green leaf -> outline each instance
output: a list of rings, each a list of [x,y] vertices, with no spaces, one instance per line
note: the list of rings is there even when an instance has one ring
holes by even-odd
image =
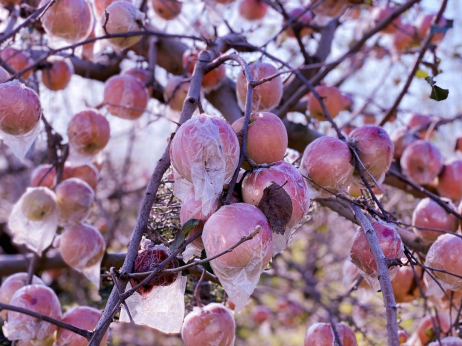
[[[181,233],[182,235],[186,236],[191,232],[193,228],[199,225],[200,221],[201,220],[194,219],[190,219],[184,224]]]
[[[423,79],[429,77],[429,74],[426,72],[420,69],[415,73],[417,74],[415,74],[417,78]]]
[[[449,89],[444,89],[436,85],[437,84],[433,81],[433,77],[428,77],[424,79],[430,84],[432,88],[432,92],[431,93],[430,98],[435,100],[437,101],[441,101],[447,99],[449,93]]]
[[[172,251],[172,252],[178,249],[184,241],[185,240],[185,236],[181,233],[178,233],[177,237],[175,239],[170,245],[170,251]]]

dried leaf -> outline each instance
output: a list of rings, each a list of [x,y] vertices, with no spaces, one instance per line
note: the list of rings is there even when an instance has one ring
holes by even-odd
[[[292,201],[290,197],[283,187],[273,182],[273,183],[264,189],[263,194],[258,207],[267,217],[272,227],[273,231],[279,234],[285,234],[285,227],[290,220],[293,210]]]

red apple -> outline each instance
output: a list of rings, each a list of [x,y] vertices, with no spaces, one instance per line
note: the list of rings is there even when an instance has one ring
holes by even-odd
[[[219,86],[226,76],[226,69],[222,63],[221,65],[204,75],[201,86],[208,92],[214,89]],[[194,51],[189,49],[184,52],[183,57],[183,66],[188,74],[192,74],[200,51]]]
[[[409,145],[403,152],[400,161],[403,172],[409,179],[418,184],[423,185],[431,183],[440,173],[443,168],[443,159],[439,150],[430,142],[423,140],[417,140]]]
[[[261,324],[267,321],[272,319],[272,311],[266,306],[262,305],[258,305],[253,309],[252,313],[252,317],[253,321],[257,324]]]
[[[30,186],[33,187],[43,186],[52,189],[55,183],[56,171],[52,164],[43,164],[36,167],[33,171],[31,175],[31,181]]]
[[[290,19],[298,18],[292,21],[288,28],[286,30],[287,36],[294,38],[296,37],[293,28],[290,26],[303,24],[312,22],[314,16],[312,12],[305,9],[305,8],[299,7],[292,10],[288,13]],[[312,29],[308,27],[303,27],[300,31],[300,37],[308,36],[312,31]],[[283,22],[286,24],[286,21]]]
[[[281,76],[277,76],[271,80],[254,88],[252,100],[252,112],[261,112],[270,111],[278,105],[282,97],[283,87]],[[273,75],[278,72],[274,66],[268,63],[255,62],[249,65],[249,68],[252,74],[253,80],[259,80]],[[247,81],[244,72],[238,74],[236,85],[236,89],[238,102],[242,110],[245,110],[246,97],[247,91]]]
[[[279,161],[270,167],[253,170],[250,174],[246,175],[242,183],[242,195],[244,202],[257,206],[263,196],[264,189],[273,183],[273,182],[283,187],[292,200],[293,211],[289,222],[286,228],[291,229],[302,221],[308,211],[310,203],[310,197],[307,185],[305,180],[296,168],[290,164],[284,161]]]
[[[407,122],[407,125],[408,129],[415,131],[419,131],[418,132],[422,138],[426,138],[429,127],[431,125],[432,121],[431,117],[429,115],[425,115],[416,113],[412,113]],[[426,128],[422,130],[418,130],[423,127],[427,127]],[[430,136],[432,135],[433,131],[431,131]]]
[[[139,68],[131,68],[121,73],[121,75],[130,75],[136,78],[142,82],[145,87],[150,80],[152,73],[149,71],[145,69]],[[153,89],[152,85],[148,86],[147,87],[148,91],[148,95],[152,95]]]
[[[196,308],[185,317],[181,332],[182,339],[186,346],[230,346],[234,345],[236,327],[232,312],[223,305],[216,303],[211,303],[204,307]]]
[[[250,21],[262,19],[265,15],[267,11],[268,4],[261,0],[241,0],[238,9],[240,16]]]
[[[12,69],[16,72],[22,71],[25,68],[32,64],[32,61],[27,54],[10,46],[0,51],[0,58],[11,66]],[[22,74],[23,79],[27,79],[33,71],[31,69]],[[9,75],[6,79],[10,79]]]
[[[455,160],[450,163],[445,165],[443,169],[438,178],[437,188],[439,195],[450,199],[454,201],[459,201],[462,197],[462,160]]]
[[[300,165],[300,171],[303,175],[312,179],[314,183],[307,181],[308,185],[317,192],[318,196],[312,198],[323,197],[330,197],[333,195],[317,186],[319,185],[335,193],[339,192],[347,187],[351,180],[353,174],[354,168],[350,149],[346,143],[338,139],[331,137],[325,136],[317,139],[308,145],[305,150]]]
[[[376,7],[374,10],[373,15],[373,19],[376,26],[378,24],[387,18],[394,10],[394,8],[388,7],[381,7],[383,8]],[[396,32],[397,30],[401,25],[401,17],[399,16],[396,18],[382,30],[383,33],[392,34]]]
[[[109,123],[105,117],[98,112],[93,110],[85,110],[74,115],[68,126],[67,133],[71,148],[81,155],[86,156],[93,156],[95,155],[104,149],[108,142],[110,137],[110,128]]]
[[[33,90],[16,80],[0,84],[0,131],[13,136],[22,136],[34,130],[41,118],[42,110],[38,95]]]
[[[183,107],[184,102],[187,96],[190,84],[190,82],[185,80],[182,76],[173,76],[168,79],[167,84],[164,90],[164,98],[169,107],[173,110],[177,111],[181,111]]]
[[[391,282],[396,303],[405,303],[410,302],[418,298],[420,293],[419,290],[418,285],[416,280],[420,280],[421,272],[421,267],[416,267],[413,269],[409,266],[402,266],[404,267],[399,267],[395,277]],[[414,274],[414,269],[417,271]],[[415,275],[418,275],[417,279]]]
[[[435,340],[438,335],[441,337],[450,329],[450,324],[447,318],[441,314],[437,316],[428,315],[421,319],[417,328],[417,335],[419,339],[423,345],[427,345],[431,341]]]
[[[110,78],[106,81],[104,92],[104,101],[107,105],[108,112],[123,119],[135,120],[139,118],[144,112],[147,106],[149,98],[148,90],[140,80],[130,75],[126,74],[124,75],[117,75]],[[121,3],[120,1],[113,4]]]
[[[73,66],[68,59],[54,58],[49,58],[45,67],[42,71],[42,81],[45,86],[49,89],[54,91],[59,90],[65,89],[69,83],[74,72]]]
[[[308,329],[305,336],[304,345],[307,346],[325,346],[334,345],[336,340],[334,334],[331,324],[327,323],[315,323]],[[357,346],[356,338],[353,330],[348,326],[344,324],[335,324],[335,328],[343,346]]]
[[[408,333],[404,330],[398,330],[398,334],[399,342],[400,345],[405,343],[409,338],[409,337]]]
[[[394,160],[399,161],[401,157],[403,152],[411,143],[415,142],[418,138],[410,132],[404,128],[400,128],[393,132],[391,136],[390,137],[394,145]]]
[[[59,224],[63,226],[68,225],[74,225],[83,222],[90,212],[94,197],[94,193],[91,187],[87,183],[80,179],[76,178],[71,178],[61,182],[56,188],[56,198],[60,214],[59,217]]]
[[[61,38],[69,42],[74,43],[86,39],[89,35],[93,27],[93,16],[89,3],[84,0],[60,0],[48,9],[41,18],[42,25],[47,34],[53,37]],[[46,5],[50,0],[41,0],[39,7]]]
[[[183,2],[179,2],[178,0],[151,0],[151,4],[153,8],[157,15],[166,20],[171,20],[177,17],[181,12],[183,4]]]
[[[394,34],[393,37],[393,46],[396,51],[403,51],[413,47],[414,46],[418,45],[417,36],[415,27],[409,24],[402,24]]]
[[[231,252],[225,254],[211,261],[215,266],[219,266],[225,268],[241,268],[245,267],[251,263],[261,263],[263,269],[268,264],[272,256],[272,232],[271,227],[265,215],[256,207],[252,205],[244,203],[238,203],[224,206],[211,216],[205,224],[202,237],[207,255],[209,257],[215,256],[238,242],[243,236],[247,236],[252,233],[257,226],[261,227],[260,232],[252,239],[245,242],[237,247]]]
[[[319,6],[313,8],[313,12],[317,15],[319,15],[331,17],[335,17],[340,15],[349,2],[353,5],[355,2],[342,0],[325,0],[321,2],[319,2]],[[356,2],[358,4],[358,0],[356,0]]]
[[[98,171],[94,165],[90,164],[86,164],[78,166],[74,166],[70,164],[66,163],[63,172],[62,181],[71,178],[78,178],[88,183],[93,190],[96,191],[96,187],[98,182]]]
[[[287,131],[283,123],[279,117],[272,113],[267,112],[251,113],[247,135],[247,152],[256,164],[271,163],[282,160],[286,152],[288,143]],[[237,133],[241,130],[244,124],[244,116],[232,123],[233,130]],[[238,138],[241,143],[242,140],[241,135]]]
[[[342,95],[337,87],[317,86],[315,89],[321,98],[329,114],[333,118],[335,118],[343,108],[344,104],[342,99]],[[311,116],[316,119],[320,121],[327,121],[327,116],[326,118],[320,103],[316,98],[312,92],[308,96],[308,109]]]

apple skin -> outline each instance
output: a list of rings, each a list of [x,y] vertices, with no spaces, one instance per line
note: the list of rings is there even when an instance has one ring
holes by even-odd
[[[42,71],[41,78],[42,76],[42,83],[49,89],[54,91],[61,90],[65,89],[71,80],[72,75],[74,74],[74,70],[73,66],[68,59],[51,58],[46,62],[50,63]]]
[[[94,0],[94,6],[97,17],[100,18],[104,13],[104,12],[109,5],[118,0]],[[132,0],[122,0],[130,2]]]
[[[329,114],[334,119],[344,107],[344,103],[341,92],[335,87],[322,86],[318,86],[314,88],[321,98]],[[328,120],[324,113],[320,103],[316,98],[312,92],[308,96],[308,109],[311,116],[316,119],[320,121],[326,121]]]
[[[8,63],[15,72],[18,72],[29,66],[32,62],[28,55],[21,51],[12,47],[7,47],[0,51],[0,58],[4,61]],[[23,79],[28,79],[32,72],[32,68],[22,74]],[[8,76],[5,80],[11,77],[7,71],[5,70],[6,73],[8,73]],[[1,79],[0,79],[0,82],[4,82]]]
[[[304,346],[325,346],[334,345],[335,341],[335,337],[332,328],[331,324],[327,323],[315,323],[307,330],[304,341]],[[335,324],[335,328],[341,341],[343,346],[357,346],[356,338],[353,330],[348,326],[344,324]]]
[[[288,137],[286,128],[280,118],[274,114],[269,112],[260,112],[256,113],[251,113],[250,120],[248,127],[247,138],[247,152],[254,162],[258,164],[278,162],[283,159],[287,149],[288,143]],[[233,130],[237,133],[241,130],[244,124],[244,116],[232,123]],[[241,142],[242,138],[238,137],[239,141]]]
[[[417,140],[406,147],[402,154],[400,162],[401,164],[402,170],[405,176],[417,184],[423,185],[431,183],[441,172],[443,168],[443,158],[439,150],[430,142],[423,140]]]
[[[462,256],[459,255],[462,253],[462,239],[455,235],[449,234],[443,234],[437,238],[430,248],[427,255],[425,264],[430,267],[447,271],[457,275],[462,276]],[[462,290],[462,279],[452,275],[436,271],[432,271],[433,275],[438,279],[443,286],[444,289],[450,289],[454,291]]]
[[[8,71],[7,71],[2,67],[0,65],[0,83],[2,83],[9,79],[11,77]]]
[[[394,10],[394,9],[390,7],[386,7],[378,8],[378,7],[374,9],[373,16],[374,24],[376,25],[378,24],[391,14]],[[396,18],[389,24],[383,29],[382,28],[381,32],[389,34],[394,34],[401,25],[401,17],[399,16]]]
[[[261,84],[254,88],[252,99],[252,103],[251,112],[261,112],[270,111],[278,105],[282,97],[283,87],[281,76],[277,76],[268,82]],[[253,80],[259,80],[276,74],[278,71],[272,64],[266,63],[256,62],[249,65],[249,68],[252,74]],[[247,94],[247,81],[244,72],[238,74],[236,85],[236,90],[238,102],[240,107],[244,112],[245,106]]]
[[[267,4],[261,0],[241,0],[238,9],[240,16],[250,21],[259,20],[263,18],[266,14],[268,8],[268,4]]]
[[[289,230],[298,224],[305,216],[308,211],[310,203],[310,196],[308,188],[304,178],[294,166],[284,161],[280,161],[267,168],[254,169],[250,174],[246,175],[242,183],[242,195],[244,202],[257,207],[263,195],[264,189],[274,182],[279,185],[287,192],[291,199],[293,209],[291,218],[287,226]]]
[[[271,227],[265,215],[256,207],[252,205],[244,203],[238,203],[224,206],[211,216],[205,224],[202,237],[207,255],[209,257],[216,255],[238,242],[243,236],[247,236],[254,231],[257,226],[261,227],[260,232],[252,239],[245,242],[237,247],[232,251],[211,261],[216,266],[224,268],[243,268],[256,261],[261,262],[263,268],[268,264],[271,259],[273,246],[272,241],[272,232]]]
[[[414,271],[411,266],[403,266],[399,267],[395,277],[391,282],[392,287],[396,303],[405,303],[413,301],[418,298],[420,294]],[[418,277],[419,281],[422,274],[421,267],[415,266],[416,274]]]
[[[186,346],[230,346],[234,345],[236,326],[232,312],[222,304],[212,303],[204,307],[196,308],[185,317],[182,328],[181,333],[182,338]]]
[[[87,330],[94,330],[102,315],[101,311],[92,307],[84,306],[76,306],[66,312],[63,316],[62,321],[79,328]],[[56,342],[56,346],[85,346],[88,344],[88,340],[82,336],[63,328],[58,328]],[[109,330],[104,336],[100,344],[101,346],[106,344]]]
[[[462,339],[454,336],[448,336],[450,337],[441,338],[441,345],[440,342],[438,340],[430,343],[428,346],[462,346]]]
[[[449,163],[444,166],[443,170],[438,177],[437,190],[440,196],[448,198],[454,201],[459,201],[462,197],[462,160],[456,160]]]
[[[358,128],[351,132],[348,138],[348,142],[356,148],[359,157],[364,166],[375,179],[379,184],[390,167],[393,158],[393,154],[394,148],[393,143],[385,130],[378,126],[372,125],[367,125]],[[359,184],[363,183],[360,177],[359,172],[355,171],[354,174],[355,179]],[[363,172],[366,179],[371,183],[372,183],[371,179],[367,172]]]
[[[424,126],[424,124],[428,128],[423,130],[418,131],[418,132],[422,138],[423,139],[425,139],[429,130],[428,126],[430,126],[432,122],[431,116],[417,113],[412,113],[408,119],[407,122],[407,128],[410,130],[416,131],[420,128]],[[433,135],[433,131],[431,131],[429,136]]]
[[[182,110],[184,102],[187,96],[189,90],[190,82],[184,81],[184,78],[180,76],[171,76],[168,80],[164,90],[164,98],[168,105],[171,109],[179,112]]]
[[[71,178],[61,182],[56,188],[56,198],[59,211],[59,224],[63,226],[74,225],[83,222],[90,212],[94,197],[94,192],[88,184],[79,178]]]
[[[38,95],[34,91],[18,81],[19,80],[13,80],[13,81],[0,84],[0,131],[12,136],[21,136],[29,133],[35,129],[39,122],[42,114],[42,109]]]
[[[216,68],[204,75],[201,86],[207,93],[219,86],[226,76],[226,70],[225,65],[221,64]],[[182,60],[184,68],[188,74],[192,75],[193,73],[196,62],[200,52],[187,49],[183,54]]]
[[[52,164],[43,164],[36,167],[31,174],[31,181],[30,186],[33,187],[43,186],[52,189],[55,183],[56,171]]]
[[[297,7],[292,10],[288,13],[289,17],[294,18],[300,16],[297,20],[292,22],[293,24],[298,23],[309,23],[313,20],[314,16],[312,12],[310,11],[306,11],[306,9],[301,7]],[[300,35],[301,37],[308,36],[312,31],[312,29],[308,27],[305,27],[300,30]],[[289,26],[286,30],[287,37],[296,38],[293,28]],[[286,23],[286,21],[284,21],[284,26]],[[301,16],[299,14],[303,13]]]
[[[29,188],[23,197],[22,208],[23,215],[29,220],[37,222],[44,221],[51,214],[56,210],[57,206],[55,199],[54,193],[49,189],[45,187],[37,187],[35,188]]]
[[[153,9],[157,15],[166,20],[171,20],[177,17],[181,12],[183,4],[183,2],[179,2],[178,0],[151,0],[151,4]]]
[[[98,112],[94,110],[85,110],[74,115],[68,125],[67,132],[71,148],[81,155],[86,156],[93,156],[103,150],[109,141],[110,137],[110,126],[108,120]]]
[[[393,154],[395,161],[399,162],[403,152],[407,146],[419,139],[419,138],[414,135],[409,131],[403,128],[400,128],[393,132],[390,137],[394,145],[394,154]]]
[[[53,37],[61,38],[71,43],[75,43],[83,40],[88,37],[93,27],[94,20],[91,8],[89,3],[83,0],[61,0],[49,8],[41,18],[42,25],[47,34]],[[46,0],[41,0],[39,8],[45,5],[50,1]]]
[[[73,166],[66,164],[63,170],[63,174],[62,181],[72,178],[78,178],[88,183],[93,190],[96,191],[98,180],[98,171],[96,167],[92,164],[86,164],[78,166]]]
[[[123,75],[117,75],[110,78],[106,81],[104,91],[104,102],[107,103],[107,111],[113,115],[123,119],[134,120],[140,118],[144,112],[147,106],[149,98],[148,91],[142,82],[138,79],[128,74]]]
[[[339,139],[326,136],[317,139],[308,145],[305,150],[300,165],[300,172],[305,176],[311,178],[314,182],[335,193],[345,189],[351,181],[353,175],[354,167],[352,164],[352,154],[347,144]],[[321,197],[329,197],[333,196],[329,192],[325,191],[315,184],[307,180],[307,184]]]
[[[416,331],[418,339],[421,341],[422,345],[427,345],[431,340],[428,334],[434,334],[434,325],[439,327],[441,333],[446,333],[450,328],[450,324],[447,318],[443,314],[438,314],[438,317],[434,316],[428,315],[422,318],[420,321]]]

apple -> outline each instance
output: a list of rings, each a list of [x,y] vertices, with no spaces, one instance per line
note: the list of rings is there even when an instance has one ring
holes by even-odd
[[[351,132],[348,138],[348,143],[355,148],[362,163],[366,169],[374,178],[379,184],[392,163],[394,147],[390,138],[383,128],[373,125],[367,125],[358,128]],[[356,169],[354,175],[356,181],[362,184],[362,181]],[[368,173],[363,171],[364,176],[371,184],[372,182]]]
[[[450,324],[447,318],[443,314],[439,314],[436,316],[428,315],[422,318],[420,321],[416,332],[419,339],[423,345],[427,345],[431,341],[435,340],[438,335],[441,337],[450,329]]]
[[[0,58],[4,61],[9,64],[14,71],[17,72],[21,71],[27,67],[32,64],[32,60],[22,51],[9,46],[4,49],[0,51]],[[32,72],[32,68],[22,74],[23,79],[28,79],[28,78]],[[10,78],[9,73],[6,79]],[[4,71],[7,73],[9,72]]]
[[[34,345],[43,344],[51,344],[53,335],[57,329],[57,326],[48,322],[41,321],[34,317],[14,311],[8,311],[8,322],[4,325],[3,330],[5,337],[9,340],[34,340]],[[40,313],[55,319],[62,319],[61,306],[58,298],[53,290],[42,284],[31,284],[18,289],[11,299],[9,304],[11,305],[27,309],[34,312]]]
[[[181,332],[181,336],[186,346],[230,346],[234,345],[236,326],[232,312],[222,304],[212,303],[202,307],[197,307],[185,317]]]
[[[420,40],[424,40],[429,33],[432,24],[436,15],[434,14],[428,14],[420,17],[417,22],[417,35]],[[434,33],[431,42],[436,44],[442,41],[446,33]],[[446,19],[442,16],[437,26],[438,27],[446,27],[447,23]]]
[[[86,306],[77,306],[67,311],[63,316],[62,321],[66,323],[85,330],[94,330],[102,315],[101,310]],[[82,336],[63,328],[58,328],[56,342],[56,346],[85,346],[88,344],[88,340]],[[108,331],[99,345],[106,345],[108,334]]]
[[[429,126],[431,125],[432,121],[431,116],[416,113],[412,113],[408,119],[407,121],[407,125],[408,129],[415,131],[419,130],[422,127],[426,126],[428,128],[418,131],[418,132],[422,138],[426,138],[429,130]],[[432,135],[433,131],[430,131],[430,136]]]
[[[216,266],[227,268],[243,268],[250,264],[261,263],[262,268],[266,267],[271,259],[273,246],[272,241],[272,232],[271,227],[265,215],[256,207],[252,205],[244,203],[238,203],[224,206],[212,215],[205,224],[202,237],[208,258],[216,255],[227,249],[239,241],[243,236],[247,236],[253,232],[256,227],[261,227],[260,232],[252,239],[245,242],[237,247],[231,252],[225,254],[211,261]]]
[[[393,46],[396,51],[403,51],[412,47],[418,45],[417,36],[415,27],[409,24],[402,24],[398,29],[393,35]]]
[[[262,0],[241,0],[238,9],[240,16],[250,21],[259,20],[264,17],[266,13],[269,5]]]
[[[54,91],[58,90],[62,90],[66,88],[69,83],[74,72],[73,66],[68,59],[54,58],[49,58],[46,63],[45,67],[42,71],[42,81],[45,86],[49,89]]]
[[[344,10],[348,3],[354,4],[354,3],[358,4],[358,1],[363,1],[361,0],[352,1],[338,0],[325,0],[321,2],[319,2],[319,6],[313,7],[313,11],[316,15],[320,15],[330,17],[335,17],[340,15]],[[359,2],[362,3],[364,2]]]
[[[30,186],[33,187],[43,186],[52,189],[55,183],[56,171],[52,164],[43,164],[36,167],[33,171],[31,175],[31,181]]]
[[[95,155],[104,149],[108,142],[110,137],[110,128],[109,123],[105,117],[95,110],[85,110],[74,115],[68,125],[67,132],[71,148],[81,155],[86,156],[93,156]]]
[[[283,123],[279,117],[272,113],[266,112],[251,113],[247,135],[247,152],[252,160],[258,164],[278,162],[283,159],[287,149],[288,141],[287,131]],[[237,133],[241,130],[244,124],[244,116],[232,123],[233,130]],[[242,141],[242,137],[238,137],[240,143]]]
[[[416,280],[420,280],[422,273],[421,267],[417,267],[417,266],[413,268],[409,266],[403,266],[399,267],[395,277],[391,282],[396,303],[405,303],[413,301],[418,298],[420,293],[419,290],[418,285]],[[419,277],[416,278],[415,274]],[[416,271],[414,274],[414,268]]]
[[[85,182],[78,178],[71,178],[61,182],[56,188],[56,198],[59,211],[59,224],[63,226],[70,225],[74,225],[83,222],[87,217],[90,212],[94,198],[94,190]]]
[[[63,39],[69,42],[74,43],[84,40],[88,37],[93,27],[93,22],[94,20],[90,6],[88,2],[84,0],[60,0],[48,9],[41,18],[42,25],[47,34],[51,36]],[[50,0],[41,0],[39,7],[46,5]]]
[[[2,83],[9,79],[11,77],[8,71],[7,71],[2,67],[0,65],[0,83]],[[0,53],[1,55],[1,51]]]
[[[246,175],[242,183],[242,195],[244,202],[256,206],[259,204],[264,192],[265,188],[274,183],[284,187],[283,188],[291,198],[293,211],[287,227],[290,230],[303,220],[307,213],[310,203],[310,196],[307,185],[304,178],[294,166],[284,161],[280,161],[267,168],[254,169],[250,174]]]
[[[443,158],[439,150],[430,142],[423,140],[417,140],[406,147],[402,154],[400,162],[404,175],[415,183],[422,185],[431,183],[441,172],[443,168]]]
[[[151,4],[155,13],[165,20],[171,20],[175,18],[180,14],[182,9],[183,4],[184,3],[177,0],[151,0]]]
[[[353,98],[351,95],[347,94],[342,94],[341,99],[342,109],[340,110],[344,110],[351,111],[353,106]]]
[[[167,84],[164,90],[164,98],[166,102],[171,109],[179,112],[182,110],[184,102],[188,94],[190,82],[185,80],[182,76],[173,76],[168,79]]]
[[[104,12],[108,6],[118,0],[94,0],[94,6],[97,17],[100,18],[104,13]],[[131,2],[131,0],[123,0],[126,1]]]
[[[230,181],[238,164],[239,156],[239,147],[238,140],[231,126],[224,119],[213,116],[203,114],[193,118],[181,125],[173,138],[170,148],[170,156],[172,164],[175,169],[182,177],[191,182],[195,180],[204,179],[203,173],[207,172],[208,177],[214,181],[218,179],[226,183]]]
[[[208,92],[218,87],[225,78],[226,76],[226,70],[225,65],[221,64],[221,65],[204,75],[201,86]],[[183,67],[188,74],[192,74],[200,51],[196,51],[189,49],[184,52],[183,57]]]
[[[295,26],[303,24],[312,22],[314,16],[312,12],[305,9],[306,8],[298,7],[291,10],[288,14],[291,20],[292,19],[298,18],[292,22],[286,30],[287,36],[294,38],[296,37],[292,26]],[[308,36],[312,31],[312,29],[308,27],[303,27],[300,31],[300,37]],[[287,23],[284,21],[284,25]]]
[[[315,323],[307,330],[304,341],[304,346],[323,346],[334,345],[336,342],[335,336],[331,324],[327,323]],[[343,346],[357,346],[356,338],[353,330],[347,325],[337,323],[335,326],[336,331]]]
[[[123,119],[134,120],[140,118],[147,106],[149,99],[148,90],[140,80],[130,75],[127,74],[123,75],[117,75],[110,78],[106,81],[104,91],[104,101],[107,105],[108,112],[115,116],[119,117]]]
[[[352,178],[354,169],[352,154],[347,144],[339,139],[327,136],[323,136],[315,140],[306,147],[300,165],[300,170],[301,174],[312,179],[315,183],[311,183],[308,179],[307,183],[312,189],[316,191],[319,197],[330,197],[333,195],[317,186],[319,185],[335,193],[340,192],[348,186]]]
[[[261,112],[270,111],[278,105],[282,97],[283,89],[282,78],[278,76],[267,82],[262,84],[261,84],[254,88],[253,93],[251,110],[254,112]],[[256,81],[276,74],[278,71],[274,66],[268,63],[256,62],[249,65],[249,68],[252,74],[253,80]],[[241,109],[245,110],[246,97],[247,91],[247,81],[244,72],[238,74],[236,85],[236,90],[238,102]]]
[[[462,239],[455,235],[449,234],[443,234],[437,238],[428,251],[425,264],[430,267],[446,271],[450,273],[462,276],[462,256],[459,255],[462,253]],[[432,271],[433,275],[440,281],[445,289],[450,289],[454,291],[461,290],[462,288],[462,279],[452,275],[436,271]]]
[[[342,99],[342,95],[337,87],[318,86],[314,88],[321,98],[329,114],[333,118],[335,118],[343,108],[344,104]],[[311,116],[316,119],[320,121],[327,121],[327,117],[325,115],[320,103],[316,98],[312,92],[308,96],[308,109]]]
[[[272,319],[272,311],[266,306],[262,305],[258,305],[253,309],[252,313],[252,317],[253,321],[257,324],[261,324]]]
[[[443,170],[438,177],[437,188],[439,195],[450,199],[454,201],[459,201],[462,197],[462,160],[456,160],[449,163],[444,166]]]
[[[375,7],[372,16],[373,16],[374,24],[376,25],[378,24],[387,18],[394,10],[394,8],[388,7]],[[401,17],[399,16],[396,18],[382,30],[383,33],[392,34],[396,32],[397,30],[401,25]]]
[[[21,136],[29,133],[37,127],[41,117],[42,109],[38,95],[34,91],[18,81],[19,80],[13,80],[13,81],[0,84],[0,130],[9,135],[16,136]]]
[[[95,46],[96,42],[94,41],[89,43],[82,45],[82,59],[89,61],[93,61],[95,56]],[[95,25],[93,25],[92,29],[87,39],[94,38],[96,37],[95,32]]]
[[[145,69],[139,68],[131,68],[121,73],[121,75],[130,75],[136,78],[142,82],[147,88],[148,92],[148,95],[151,95],[153,91],[153,87],[152,85],[147,86],[148,82],[150,81],[152,73],[149,71]]]
[[[131,2],[125,1],[114,1],[106,9],[101,18],[101,22],[107,34],[120,34],[139,31],[143,30],[142,23],[145,17],[144,13],[138,10]],[[115,49],[120,50],[131,47],[140,41],[141,36],[130,36],[126,37],[120,37],[107,39]]]
[[[406,343],[406,342],[409,338],[409,337],[408,333],[404,330],[398,330],[398,335],[399,343],[400,345]]]
[[[393,143],[394,147],[394,158],[396,161],[400,161],[400,159],[404,150],[412,143],[419,139],[418,137],[417,137],[409,131],[403,128],[400,128],[393,132],[390,137]]]
[[[56,210],[57,206],[54,194],[49,188],[43,187],[37,187],[33,188],[29,188],[23,196],[22,199],[22,210],[23,214],[28,220],[38,222],[45,220]]]
[[[88,183],[93,190],[96,191],[98,180],[98,171],[93,164],[87,164],[76,166],[74,166],[66,162],[65,167],[64,165],[62,180],[65,180],[71,178],[78,178]]]

